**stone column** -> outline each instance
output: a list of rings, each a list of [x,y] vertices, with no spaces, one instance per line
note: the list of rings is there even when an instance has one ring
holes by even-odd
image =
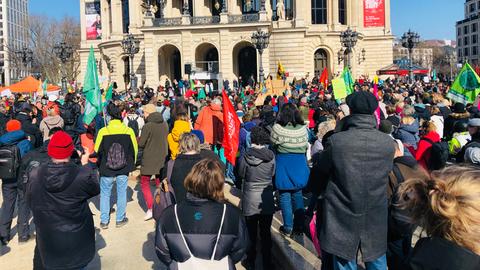
[[[109,24],[110,19],[109,8],[110,10],[110,5],[109,5],[107,0],[102,0],[101,3],[101,14],[102,34],[102,39],[105,40],[109,39],[111,31],[110,26],[110,22]]]
[[[227,0],[222,0],[222,9],[220,15],[220,23],[223,24],[228,24],[228,7]]]
[[[112,16],[112,35],[122,35],[123,33],[122,10],[122,5],[121,0],[111,0]]]
[[[339,23],[339,4],[338,0],[332,0],[332,8],[333,16],[332,15],[333,22],[332,20],[333,25],[338,25]]]
[[[391,34],[391,1],[389,0],[385,0],[385,33]],[[362,8],[363,10],[363,5]]]

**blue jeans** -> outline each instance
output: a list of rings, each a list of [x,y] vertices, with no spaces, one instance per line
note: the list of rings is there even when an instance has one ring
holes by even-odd
[[[343,259],[329,253],[323,252],[322,270],[357,270],[357,260],[349,261]],[[387,266],[386,255],[384,255],[370,262],[365,262],[366,270],[387,270]]]
[[[280,206],[282,214],[284,225],[283,225],[285,230],[290,231],[294,229],[303,231],[304,215],[304,204],[302,190],[296,190],[290,191],[280,190]]]
[[[128,175],[120,175],[115,177],[100,177],[100,206],[101,216],[100,214],[101,223],[105,224],[109,224],[110,214],[110,200],[112,185],[116,179],[117,191],[117,198],[116,221],[118,222],[123,221],[126,215],[127,193],[128,179]]]

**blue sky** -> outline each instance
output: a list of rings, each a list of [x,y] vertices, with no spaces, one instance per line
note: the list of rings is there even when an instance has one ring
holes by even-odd
[[[391,8],[393,33],[398,36],[410,29],[417,31],[425,39],[455,39],[455,22],[463,18],[463,12],[464,0],[391,0]],[[67,15],[79,18],[79,0],[30,0],[30,12],[36,14],[46,14],[53,17],[60,17]]]

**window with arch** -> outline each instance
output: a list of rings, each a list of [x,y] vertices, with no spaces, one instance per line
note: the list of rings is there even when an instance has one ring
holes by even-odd
[[[260,9],[260,0],[242,0],[242,14],[258,13]]]
[[[312,8],[311,13],[312,11],[312,24],[327,24],[327,0],[312,0],[311,4]]]
[[[315,51],[314,58],[314,75],[316,76],[320,76],[324,68],[327,68],[328,70],[328,58],[327,53],[325,49],[319,49]]]
[[[347,0],[337,0],[339,1],[338,5],[339,9],[339,23],[343,25],[346,25],[347,23],[347,4]]]

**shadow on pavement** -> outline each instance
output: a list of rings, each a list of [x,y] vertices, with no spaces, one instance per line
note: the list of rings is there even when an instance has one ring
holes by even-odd
[[[155,240],[155,232],[151,232],[147,234],[147,241],[143,243],[142,254],[146,261],[153,262],[152,269],[157,270],[164,270],[168,269],[158,258],[156,255],[155,250],[154,244]]]
[[[96,251],[95,256],[93,259],[86,268],[86,269],[91,270],[98,270],[102,269],[101,266],[101,259],[98,251],[106,247],[106,243],[104,239],[100,233],[100,229],[96,228],[95,227]]]

